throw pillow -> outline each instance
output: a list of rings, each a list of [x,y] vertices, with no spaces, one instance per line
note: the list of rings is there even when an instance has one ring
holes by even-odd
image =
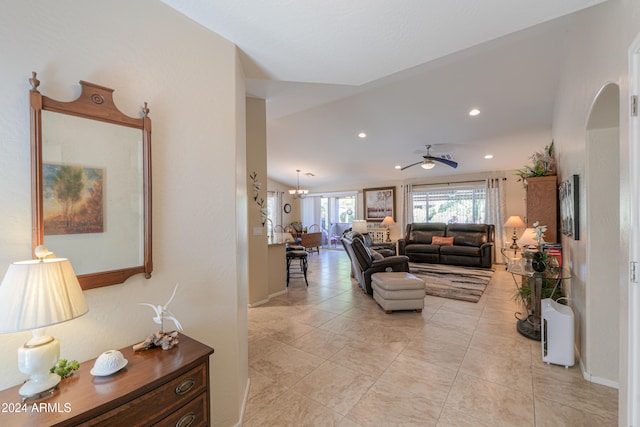
[[[432,239],[432,244],[435,245],[446,246],[450,246],[454,244],[454,237],[444,237],[434,236]]]

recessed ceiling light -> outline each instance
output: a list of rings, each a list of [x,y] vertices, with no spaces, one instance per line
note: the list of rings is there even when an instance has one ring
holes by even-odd
[[[488,154],[483,157],[486,159],[492,159],[494,156],[492,154]]]
[[[476,108],[472,109],[469,113],[470,116],[476,116],[480,114],[480,110]]]
[[[363,139],[367,137],[367,134],[364,132],[360,132],[358,135],[359,138]]]

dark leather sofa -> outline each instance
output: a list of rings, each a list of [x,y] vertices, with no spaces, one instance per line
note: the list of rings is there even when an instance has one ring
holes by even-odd
[[[407,255],[411,262],[434,263],[485,268],[491,268],[493,263],[493,247],[495,239],[494,224],[456,224],[434,223],[415,223],[407,225],[405,237],[398,241],[398,247],[399,255]],[[443,237],[453,237],[453,244],[449,245],[432,244],[434,236]]]
[[[405,256],[392,256],[384,257],[376,252],[372,252],[365,244],[360,233],[346,233],[342,236],[341,241],[352,263],[352,275],[358,282],[361,287],[367,294],[372,295],[373,291],[371,284],[371,277],[373,273],[388,271],[396,271],[409,272],[409,266],[408,264],[409,258]]]

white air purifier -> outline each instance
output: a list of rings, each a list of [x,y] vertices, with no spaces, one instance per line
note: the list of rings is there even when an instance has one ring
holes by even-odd
[[[574,348],[574,315],[572,310],[569,306],[563,305],[549,298],[541,300],[541,337],[542,357],[543,361],[549,364],[563,365],[567,368],[574,365],[575,361]]]

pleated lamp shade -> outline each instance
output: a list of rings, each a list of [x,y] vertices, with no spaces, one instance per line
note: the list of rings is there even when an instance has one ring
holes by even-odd
[[[75,273],[69,260],[65,258],[52,258],[48,259],[15,262],[10,265],[0,286],[0,333],[5,333],[22,331],[45,327],[70,320],[83,315],[88,312],[88,307]]]

